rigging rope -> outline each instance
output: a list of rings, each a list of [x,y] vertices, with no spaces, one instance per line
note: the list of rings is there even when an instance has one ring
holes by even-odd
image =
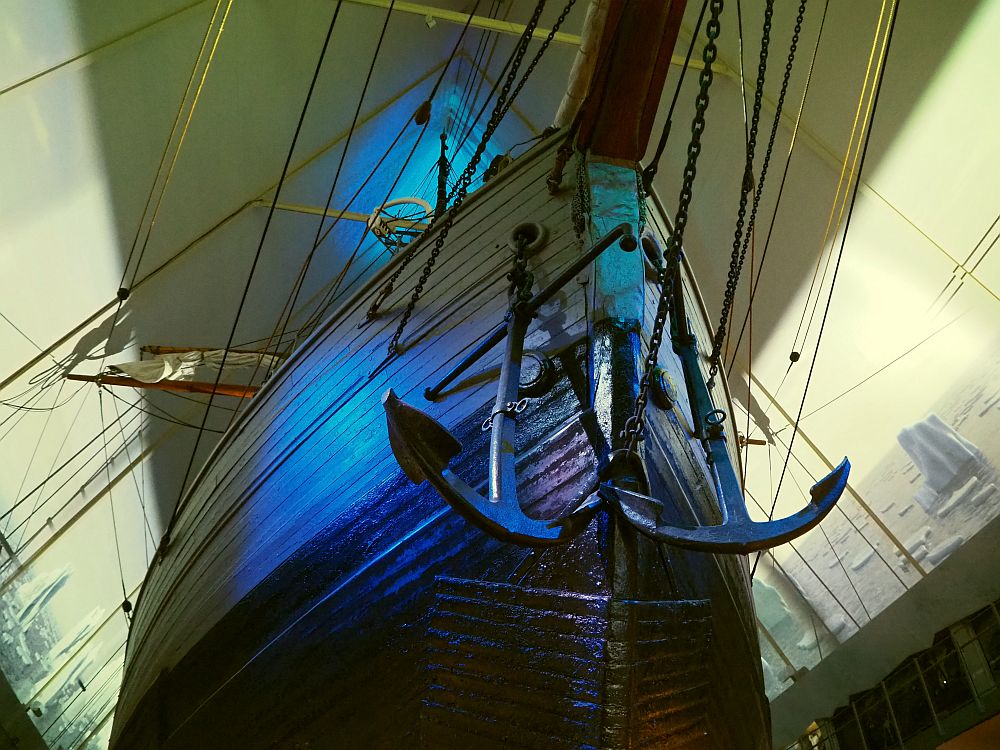
[[[965,315],[963,313],[926,336],[914,345],[873,372],[824,403],[802,416],[800,422],[833,404],[849,394],[908,356],[945,330],[953,325]],[[784,427],[774,432],[775,436],[788,428]]]
[[[493,42],[489,53],[491,61],[500,34],[484,29],[480,33],[475,52],[470,60],[469,69],[462,90],[458,105],[454,112],[461,118],[467,110],[466,105],[473,106],[469,101],[475,89],[477,97],[483,81],[482,76],[478,77],[479,86],[476,86],[477,76],[477,71],[481,70],[489,41]],[[461,132],[458,117],[451,117],[448,122],[447,136],[454,141],[457,133]],[[493,0],[487,16],[491,18],[497,18],[501,4],[501,0]],[[504,21],[509,14],[513,3],[508,3]]]
[[[459,109],[461,119],[455,122],[454,133],[462,136],[458,139],[459,145],[455,150],[456,155],[471,134],[474,125],[482,114],[482,109],[472,123],[469,119],[479,103],[479,98],[488,79],[488,71],[496,54],[500,40],[500,33],[495,33],[493,37],[488,55],[478,64],[474,63],[470,71],[470,75],[480,74],[470,99],[463,103]],[[485,96],[483,110],[496,92],[500,82],[504,77],[511,58],[508,58],[496,79]],[[510,3],[504,16],[505,21],[508,17],[514,4]]]
[[[362,88],[339,160],[328,193],[322,214],[320,215],[313,244],[304,261],[295,280],[289,300],[280,314],[273,333],[263,348],[266,352],[272,346],[272,339],[276,337],[279,342],[283,339],[312,261],[322,241],[323,231],[330,208],[361,112],[394,8],[396,0],[390,0],[369,67]],[[251,382],[259,369],[259,365],[254,370]]]
[[[888,57],[897,18],[897,0],[892,0],[889,23],[884,38],[882,50],[876,73],[877,77],[871,102],[866,130],[858,164],[859,179],[855,181],[838,254],[810,365],[795,421],[786,456],[768,518],[772,519],[799,427],[826,325],[837,281],[855,205],[862,172],[870,143],[879,99],[884,79],[884,67]],[[751,577],[760,559],[760,552],[755,559],[751,573]]]
[[[807,338],[819,301],[819,292],[825,280],[833,254],[835,242],[831,243],[829,252],[826,251],[826,243],[830,236],[832,227],[839,226],[843,218],[851,183],[856,172],[860,175],[860,171],[857,167],[862,138],[858,131],[858,123],[861,118],[861,112],[868,92],[868,103],[864,119],[868,119],[872,109],[874,90],[868,91],[869,82],[874,83],[872,64],[875,59],[879,44],[879,35],[889,0],[883,0],[871,48],[862,88],[851,129],[847,150],[841,169],[834,198],[819,249],[805,304],[793,340],[792,349],[793,353],[801,352]],[[817,300],[813,303],[808,325],[800,343],[800,336],[815,288]],[[816,283],[824,255],[827,259],[818,289]],[[881,81],[881,59],[874,69],[874,77]],[[833,220],[837,213],[837,222],[834,226]],[[857,145],[855,141],[855,135],[859,135]],[[848,174],[848,162],[852,163]],[[839,214],[837,210],[838,202],[840,206]],[[858,188],[855,184],[854,195]],[[842,187],[844,192],[841,198]]]
[[[124,268],[119,286],[119,299],[124,302],[137,275],[151,235],[168,185],[172,177],[217,48],[234,0],[228,0],[227,5],[203,70],[163,182],[160,188],[130,281],[126,284],[127,278],[149,208],[167,157],[170,145],[173,140],[195,78],[221,7],[223,0],[217,0],[214,10],[200,47],[177,112],[175,116],[150,188]]]
[[[952,272],[952,277],[932,303],[932,307],[953,281],[957,280],[958,284],[942,305],[942,310],[951,302],[965,284],[965,278],[970,277],[978,281],[974,274],[980,265],[984,261],[1000,240],[1000,234],[992,240],[972,267],[967,269],[966,266],[986,237],[1000,219],[1000,215],[998,215],[980,241],[962,264],[955,267]],[[960,278],[956,274],[960,267],[963,272]]]
[[[169,536],[183,503],[185,486],[190,475],[201,439],[207,425],[208,418],[215,395],[214,390],[220,382],[229,350],[232,346],[236,332],[262,252],[267,233],[274,215],[279,194],[289,171],[292,158],[317,81],[344,1],[338,0],[333,13],[308,89],[268,213],[251,265],[215,380],[213,390],[206,404],[202,420],[179,490],[179,496],[164,536],[164,542],[169,545]]]
[[[477,0],[469,14],[461,32],[452,49],[447,60],[443,65],[430,93],[421,108],[417,110],[418,114],[425,107],[429,108],[446,74],[449,67],[462,43],[481,0]],[[349,209],[350,207],[377,172],[385,160],[401,139],[410,123],[416,120],[416,112],[403,125],[394,139],[370,172],[348,201],[344,209]],[[324,292],[324,296],[315,312],[308,317],[305,323],[299,327],[298,334],[292,343],[293,347],[295,342],[318,324],[322,318],[322,314],[335,299],[329,292]],[[390,192],[400,180],[429,124],[429,116],[423,123],[422,129],[415,143],[397,174]],[[341,274],[328,286],[332,288],[336,286],[346,273],[354,259],[367,233],[367,228]],[[339,215],[314,244],[314,251],[336,227],[341,218]],[[294,310],[289,306],[285,326],[289,324]],[[402,268],[398,269],[396,274],[390,278],[390,284],[405,267],[405,261]],[[390,198],[388,193],[383,204]]]
[[[122,591],[124,600],[128,599],[127,589],[125,584],[122,559],[117,528],[117,523],[114,502],[111,473],[111,460],[109,455],[103,404],[103,388],[98,388],[99,412],[102,429],[102,442],[105,461],[109,503],[113,535]],[[125,611],[126,619],[128,619],[128,611]]]
[[[473,176],[489,141],[547,48],[576,1],[569,0],[520,80],[514,87],[514,81],[545,4],[546,0],[538,0],[536,7],[516,47],[508,73],[482,137],[472,158],[459,178],[454,202],[441,222],[441,227],[402,316],[387,348],[389,359],[400,353],[399,342],[433,269],[459,209],[464,201]]]
[[[647,195],[651,191],[652,182],[657,172],[659,163],[668,141],[671,130],[673,113],[686,75],[694,47],[700,31],[709,0],[703,0],[699,15],[691,37],[677,84],[669,106],[666,118],[653,158],[642,173],[644,191]]]
[[[24,503],[37,492],[43,491],[46,483],[57,475],[85,451],[93,446],[102,436],[102,431],[99,431],[93,438],[88,441],[75,453],[54,470],[50,470],[49,474],[44,480],[22,496],[7,510],[0,516],[0,520],[6,520]],[[93,457],[85,462],[84,466],[88,464],[93,458]],[[81,466],[72,476],[82,470]],[[43,506],[51,497],[42,502]]]
[[[144,548],[147,568],[149,563],[148,548],[147,541],[152,541],[155,549],[156,540],[149,522],[146,505],[146,499],[133,470],[129,472],[134,484],[136,495],[142,511],[145,529],[148,533],[148,540],[146,534],[143,535]],[[138,435],[140,443],[140,454],[142,453],[141,438],[141,430],[137,431],[136,435],[131,438],[126,438],[124,427],[121,421],[121,414],[117,400],[112,400],[112,405],[115,411],[116,421],[119,427],[119,435],[128,465],[132,465],[132,459],[129,447],[132,440]],[[144,467],[145,460],[140,465]]]
[[[46,415],[46,417],[26,466],[19,485],[14,496],[18,497],[22,491],[39,450],[51,419],[54,410],[50,409]],[[63,380],[56,392],[54,402],[58,402],[64,383],[68,381]],[[21,537],[15,546],[19,546],[23,538],[23,532]],[[29,516],[34,514],[34,506]],[[37,507],[37,499],[35,504]]]
[[[805,566],[856,627],[860,629],[861,625],[847,607],[833,591],[823,578],[818,574],[809,561],[798,549],[793,542],[789,542],[788,545]],[[762,505],[748,489],[747,494],[760,510],[764,510]],[[773,551],[768,551],[773,557]]]

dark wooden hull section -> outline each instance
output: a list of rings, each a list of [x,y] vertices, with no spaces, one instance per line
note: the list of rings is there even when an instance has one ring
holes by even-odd
[[[496,541],[459,517],[429,486],[411,484],[388,455],[377,397],[383,383],[369,376],[387,336],[355,328],[373,291],[348,304],[334,355],[318,336],[254,405],[260,412],[239,426],[203,472],[187,508],[189,540],[175,538],[163,564],[152,571],[137,606],[113,748],[698,748],[762,750],[769,745],[769,723],[744,560],[661,548],[606,512],[568,545],[533,551]],[[548,518],[572,506],[595,477],[596,457],[581,425],[580,369],[588,353],[573,296],[538,326],[559,332],[544,337],[557,362],[557,383],[519,418],[520,491],[528,513]],[[431,408],[417,396],[440,369],[503,316],[504,256],[476,271],[495,278],[472,331],[427,369],[412,360],[384,377],[395,389],[405,377],[411,402],[434,411],[465,446],[452,468],[464,478],[485,477],[489,434],[479,428],[492,406],[490,361]],[[674,499],[679,518],[712,518],[714,499],[682,419],[673,412],[656,412],[645,447],[654,491]],[[621,404],[635,391],[634,372],[643,347],[640,331],[608,323],[590,331],[598,403]],[[415,322],[415,352],[428,358],[449,314],[466,309],[445,298]],[[546,146],[522,170],[496,181],[517,195],[544,174]],[[479,230],[483,247],[526,215],[489,211],[497,230]],[[274,434],[276,463],[289,469],[252,472],[251,461]],[[531,208],[538,218],[566,215],[566,197]],[[292,401],[302,384],[321,403],[314,416]],[[610,405],[597,415],[608,435],[624,416]],[[260,423],[273,404],[281,406],[289,428]],[[274,530],[255,547],[245,527],[255,522]],[[572,241],[566,232],[551,239],[554,254]],[[485,285],[478,275],[468,280],[469,296]],[[279,514],[298,503],[303,507],[285,521]],[[346,395],[319,390],[337,381]],[[387,331],[395,318],[370,324]],[[601,379],[611,371],[633,376]],[[377,437],[358,442],[366,430]]]

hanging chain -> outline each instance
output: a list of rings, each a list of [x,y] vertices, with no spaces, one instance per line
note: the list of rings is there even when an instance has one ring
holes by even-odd
[[[717,56],[716,40],[721,30],[719,18],[723,8],[723,0],[712,0],[710,5],[711,17],[706,26],[707,41],[702,56],[704,67],[699,76],[700,88],[695,101],[696,111],[692,124],[692,134],[687,151],[687,159],[672,233],[669,238],[665,255],[665,264],[660,273],[661,288],[654,325],[650,336],[649,347],[632,414],[626,422],[623,434],[626,450],[634,453],[644,428],[644,413],[647,402],[652,374],[658,363],[658,354],[668,319],[672,293],[681,293],[681,289],[673,290],[672,282],[679,265],[684,233],[686,227],[697,163],[701,150],[701,138],[705,129],[705,115],[709,102],[709,91],[713,78],[712,66]]]
[[[539,0],[519,42],[509,71],[481,139],[472,158],[463,171],[456,184],[455,199],[442,220],[441,227],[398,325],[387,348],[389,357],[399,354],[399,342],[435,265],[454,222],[455,217],[466,196],[473,177],[487,144],[564,20],[576,0],[570,0],[548,34],[540,49],[530,63],[520,81],[514,86],[514,81],[545,4],[545,0]]]
[[[754,228],[759,205],[763,191],[768,169],[789,83],[801,30],[806,6],[806,0],[801,0],[799,6],[790,46],[786,61],[780,93],[777,102],[773,121],[765,154],[762,162],[761,171],[754,194],[752,207],[741,251],[742,256],[745,256]],[[717,370],[719,360],[715,359],[716,368]],[[729,316],[727,311],[725,319],[727,322]]]
[[[644,174],[640,164],[636,163],[635,167],[636,181],[636,194],[638,198],[637,204],[638,214],[638,230],[636,234],[640,241],[644,233],[647,223],[647,218],[646,191],[645,187]]]
[[[710,389],[714,386],[714,379],[718,372],[722,347],[726,337],[728,320],[746,256],[752,226],[748,228],[744,239],[743,232],[749,196],[754,189],[753,165],[757,139],[770,40],[774,0],[767,0],[764,12],[764,18],[753,108],[746,150],[746,158],[729,269],[723,304],[710,358],[708,385]],[[754,207],[758,206],[760,189],[755,192]],[[773,145],[773,139],[769,145],[768,156]]]
[[[571,216],[576,243],[579,251],[583,253],[584,245],[584,234],[587,228],[591,211],[589,178],[587,168],[586,156],[584,152],[578,152],[576,170],[576,189],[572,201]]]
[[[510,281],[509,292],[510,308],[512,312],[517,304],[531,300],[531,291],[534,279],[533,275],[528,269],[526,250],[528,243],[528,239],[522,232],[516,236],[516,250],[512,270],[506,277]]]

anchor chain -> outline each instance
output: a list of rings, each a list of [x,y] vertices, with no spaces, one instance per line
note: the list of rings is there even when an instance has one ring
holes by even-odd
[[[704,66],[699,76],[700,89],[695,101],[696,111],[692,123],[692,135],[688,146],[687,157],[674,225],[665,253],[665,263],[658,274],[661,288],[654,325],[650,336],[649,347],[632,414],[627,419],[622,435],[625,440],[625,450],[635,452],[644,428],[644,412],[648,399],[653,372],[658,363],[658,354],[669,315],[670,301],[674,293],[683,293],[680,289],[673,290],[673,281],[679,265],[684,233],[686,227],[697,163],[701,150],[701,138],[705,128],[705,116],[709,103],[709,91],[713,78],[712,64],[716,61],[718,52],[715,42],[721,31],[719,18],[723,8],[723,0],[712,0],[710,6],[711,16],[706,26],[707,41],[702,54]]]
[[[764,12],[764,18],[754,100],[746,150],[746,159],[741,189],[729,269],[720,318],[709,359],[710,365],[708,383],[709,390],[713,387],[719,368],[722,349],[726,337],[728,320],[735,298],[735,294],[743,268],[763,184],[774,141],[775,129],[772,129],[759,185],[754,189],[753,167],[769,50],[774,0],[767,0]],[[754,192],[753,209],[745,237],[743,232],[750,192]],[[790,67],[786,66],[784,83],[787,87],[787,78],[790,73]],[[780,109],[776,113],[775,125],[780,117]],[[796,29],[800,30],[801,14]]]
[[[519,41],[509,70],[481,139],[471,159],[460,176],[453,192],[456,198],[441,222],[441,228],[387,349],[388,356],[393,357],[399,353],[399,342],[427,283],[453,224],[459,209],[464,201],[477,167],[484,153],[487,144],[558,30],[576,0],[570,0],[548,34],[542,45],[530,63],[520,81],[514,87],[514,81],[545,4],[545,0],[539,0]]]
[[[516,237],[516,247],[512,269],[506,277],[510,282],[508,293],[510,301],[511,314],[518,305],[531,299],[531,290],[534,279],[533,274],[527,269],[527,262],[526,249],[529,243],[524,233],[519,233]]]
[[[583,236],[587,228],[588,217],[591,213],[590,188],[586,162],[586,156],[584,152],[579,152],[576,167],[576,189],[572,201],[571,212],[573,228],[578,248],[582,252],[584,245]]]

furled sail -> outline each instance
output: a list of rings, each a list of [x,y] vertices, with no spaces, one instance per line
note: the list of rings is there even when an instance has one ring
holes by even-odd
[[[165,380],[194,380],[196,372],[201,368],[217,373],[223,365],[226,371],[241,369],[257,369],[266,372],[276,367],[282,359],[275,355],[252,352],[239,352],[219,349],[204,351],[198,350],[157,354],[151,359],[113,364],[107,368],[112,374],[122,374],[145,383],[156,383]]]

